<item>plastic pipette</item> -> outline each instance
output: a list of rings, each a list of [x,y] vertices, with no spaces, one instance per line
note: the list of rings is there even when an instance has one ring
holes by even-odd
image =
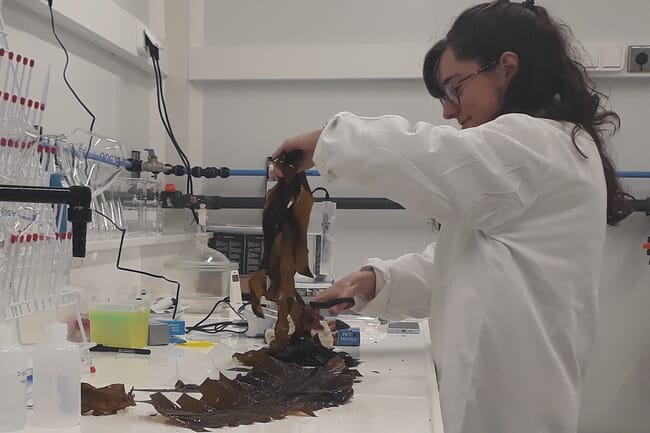
[[[25,74],[26,74],[29,63],[29,59],[27,57],[23,57],[21,64],[19,65],[20,73],[20,78],[18,84],[18,93],[19,95],[24,97],[26,93],[23,93],[23,86],[25,83]]]
[[[25,96],[29,96],[29,92],[31,85],[32,73],[35,66],[35,61],[34,59],[30,59],[29,64],[29,68],[26,86],[25,92]]]

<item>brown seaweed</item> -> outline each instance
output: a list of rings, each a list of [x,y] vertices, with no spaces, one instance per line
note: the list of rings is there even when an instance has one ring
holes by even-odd
[[[274,164],[280,168],[284,177],[268,192],[263,213],[264,254],[259,269],[249,281],[252,310],[260,317],[264,316],[260,301],[262,297],[277,304],[278,315],[275,325],[275,339],[271,346],[281,349],[287,346],[289,339],[289,316],[295,324],[295,335],[308,335],[310,330],[320,326],[319,322],[322,318],[318,312],[305,304],[295,289],[294,276],[296,272],[306,276],[313,277],[308,265],[307,231],[311,209],[314,201],[305,173],[298,173],[296,167],[302,154],[293,153],[274,160]],[[270,280],[269,286],[265,287],[265,276]]]
[[[184,381],[179,380],[175,383],[174,388],[133,388],[132,391],[141,392],[168,392],[189,393],[193,393],[200,392],[198,385],[188,384],[184,384]]]
[[[132,389],[129,393],[125,393],[125,388],[123,384],[114,384],[101,388],[97,388],[87,383],[81,383],[81,414],[87,414],[91,411],[94,416],[105,415],[111,415],[116,414],[119,410],[136,405]]]
[[[301,413],[315,417],[315,411],[323,408],[337,406],[348,401],[353,395],[352,387],[358,372],[348,369],[342,357],[334,357],[323,366],[315,368],[302,367],[295,364],[280,361],[268,355],[259,354],[251,371],[244,375],[239,375],[232,380],[222,375],[218,380],[206,379],[199,387],[203,395],[199,400],[184,393],[175,404],[161,393],[151,394],[151,402],[160,414],[196,431],[203,431],[207,428],[244,425],[260,422],[264,423],[283,418],[290,414]]]
[[[269,355],[281,361],[288,362],[304,366],[323,366],[333,358],[338,356],[343,359],[347,367],[356,367],[360,362],[345,351],[336,351],[332,349],[324,347],[317,338],[292,335],[289,344],[284,348],[280,349],[275,347],[263,348],[242,353],[236,353],[232,356],[243,364],[249,366],[255,366],[260,360]]]

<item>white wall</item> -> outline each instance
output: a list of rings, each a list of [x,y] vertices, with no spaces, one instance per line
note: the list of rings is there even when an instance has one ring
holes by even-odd
[[[144,23],[148,24],[151,22],[152,14],[151,10],[157,6],[157,3],[146,0],[111,0],[116,4],[136,18]]]
[[[82,99],[96,116],[95,132],[120,139],[128,148],[139,148],[149,142],[149,118],[150,106],[149,99],[153,83],[152,77],[73,35],[64,29],[57,30],[71,56],[67,77]],[[49,22],[12,1],[4,1],[3,12],[9,35],[9,42],[12,49],[36,59],[37,65],[33,80],[33,89],[38,91],[35,96],[40,96],[47,65],[51,65],[50,90],[44,123],[47,132],[61,132],[69,134],[76,128],[89,128],[90,118],[74,98],[63,82],[61,75],[65,60],[64,54],[53,37]]]
[[[412,120],[427,120],[443,123],[439,107],[428,98],[419,79],[385,80],[217,80],[201,79],[191,83],[195,94],[188,103],[202,106],[200,142],[190,143],[193,147],[202,146],[203,165],[226,165],[232,168],[261,168],[264,159],[285,137],[320,125],[332,114],[343,109],[371,115],[387,112],[401,114]],[[265,59],[259,58],[259,68],[270,70],[273,62],[283,62],[293,75],[300,72],[300,58],[273,57],[273,46],[317,48],[325,45],[346,47],[364,44],[430,44],[440,36],[459,12],[476,1],[354,1],[334,0],[322,3],[287,0],[269,2],[213,0],[206,2],[195,0],[189,7],[193,30],[203,21],[205,31],[189,45],[195,49],[203,45],[223,50],[255,47],[272,53]],[[643,215],[635,215],[618,227],[610,229],[601,290],[601,321],[594,356],[585,380],[581,433],[642,432],[650,425],[650,385],[646,379],[650,360],[649,332],[650,324],[646,311],[650,301],[648,262],[641,246],[650,228],[649,220]],[[342,211],[336,225],[337,232],[335,253],[338,277],[358,266],[364,257],[377,255],[385,258],[420,249],[430,237],[422,217],[401,211]],[[650,1],[630,0],[621,3],[599,0],[547,1],[540,3],[568,23],[581,43],[650,43],[650,38],[645,21],[650,14]],[[623,117],[623,127],[611,146],[620,170],[646,170],[650,168],[649,135],[646,129],[647,117],[650,112],[650,79],[601,78],[596,80],[600,89],[611,96],[611,105]],[[262,179],[238,179],[205,181],[203,192],[224,195],[261,195]],[[259,223],[260,213],[255,211],[219,211],[212,214],[220,222]],[[362,188],[342,182],[328,185],[332,195],[367,195]],[[631,192],[641,197],[650,196],[650,180],[627,182]],[[224,68],[223,62],[233,61],[234,57],[212,59],[215,70]]]
[[[431,21],[437,13],[435,2],[418,0],[409,0],[397,2],[389,0],[357,0],[353,2],[342,0],[331,0],[327,2],[307,2],[299,0],[283,0],[271,2],[261,2],[254,0],[242,0],[235,2],[227,0],[212,0],[205,3],[205,45],[274,45],[315,44],[388,43],[425,40],[431,37]],[[394,17],[409,17],[408,21],[398,22]]]

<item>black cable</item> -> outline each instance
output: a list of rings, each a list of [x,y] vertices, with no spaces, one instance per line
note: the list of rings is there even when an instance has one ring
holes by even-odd
[[[162,77],[159,63],[156,57],[152,56],[152,60],[156,79],[158,103],[158,107],[161,120],[167,132],[170,139],[186,169],[187,178],[186,185],[186,190],[188,195],[193,196],[194,194],[191,172],[191,165],[189,159],[183,151],[177,141],[170,122],[166,106],[162,83]],[[193,222],[198,224],[198,215],[194,207],[190,204],[189,209],[191,210],[193,218]],[[162,102],[162,110],[161,107],[161,100]]]
[[[159,114],[164,127],[182,163],[185,167],[187,176],[186,187],[187,194],[194,196],[193,183],[191,173],[191,165],[189,159],[182,149],[177,140],[173,131],[167,110],[163,87],[162,78],[159,61],[159,49],[150,40],[145,34],[145,39],[152,61],[157,94],[157,102]],[[198,224],[198,216],[194,207],[190,205],[190,209],[192,213],[194,222]]]
[[[160,68],[159,61],[157,59],[153,60],[155,69],[160,85],[160,98],[162,101],[162,105],[166,122],[169,129],[170,137],[174,146],[182,160],[184,160],[187,172],[186,188],[189,195],[194,195],[193,184],[193,180],[191,174],[191,165],[189,159],[183,151],[177,141],[170,122],[163,90],[161,70]],[[194,212],[192,213],[196,216]]]
[[[153,59],[154,75],[156,81],[157,99],[159,115],[167,133],[184,166],[188,169],[190,165],[189,159],[180,147],[171,128],[166,110],[166,106],[164,98],[164,94],[162,88],[162,78],[160,70],[159,63],[154,60]],[[163,106],[165,107],[164,114],[163,113]]]
[[[219,304],[223,303],[228,302],[229,297],[223,298],[225,299],[220,300],[214,304],[212,308],[205,317],[192,327],[188,327],[188,330],[191,330],[193,328],[199,327],[201,325],[213,314]]]
[[[193,331],[201,332],[211,334],[215,334],[221,332],[228,332],[238,334],[244,334],[248,329],[248,324],[245,318],[237,311],[233,307],[230,303],[229,297],[220,300],[215,303],[209,313],[204,318],[194,325],[186,328],[186,333],[189,333]],[[246,322],[245,329],[241,331],[235,331],[226,328],[229,326],[241,326],[239,323],[228,321],[219,322],[207,324],[202,324],[209,319],[216,309],[221,303],[224,303],[244,321]]]
[[[194,329],[195,331],[210,334],[216,334],[222,332],[227,332],[235,334],[245,334],[248,330],[246,324],[246,328],[240,331],[236,331],[228,328],[230,326],[241,326],[236,323],[232,322],[221,322],[213,324],[208,325],[204,325],[199,329]]]
[[[189,158],[185,154],[179,146],[172,129],[168,114],[167,115],[166,104],[164,97],[164,92],[162,84],[162,76],[159,63],[159,49],[151,41],[145,33],[144,35],[146,44],[148,48],[151,57],[154,70],[154,76],[156,81],[157,99],[159,112],[162,122],[169,137],[186,169],[190,168]],[[161,99],[164,110],[164,116],[161,107]]]
[[[80,98],[68,80],[66,74],[69,63],[69,53],[56,32],[53,11],[53,0],[48,0],[48,4],[50,13],[52,31],[55,38],[63,50],[66,59],[62,74],[65,83],[77,100],[85,110],[92,118],[89,131],[92,133],[94,128],[96,117],[83,101]],[[89,155],[92,138],[90,138],[87,150],[85,154],[85,174],[88,178],[88,155]]]
[[[154,64],[154,68],[158,84],[159,82],[160,97],[159,102],[161,99],[165,120],[162,121],[164,124],[166,120],[166,125],[168,129],[168,133],[173,144],[182,161],[184,162],[187,171],[187,185],[186,187],[188,194],[193,195],[193,182],[191,174],[191,165],[189,159],[184,152],[178,143],[174,134],[168,114],[162,83],[162,75],[158,59],[152,58]],[[161,114],[161,120],[162,118],[162,112]]]
[[[123,271],[131,272],[159,279],[162,279],[170,283],[176,284],[177,287],[176,292],[176,296],[174,304],[174,309],[172,317],[172,320],[175,320],[178,306],[180,302],[180,289],[181,287],[180,282],[169,279],[164,276],[151,273],[144,271],[122,267],[120,264],[126,230],[118,225],[116,222],[101,212],[95,209],[95,212],[105,218],[110,222],[121,232],[121,236],[116,265],[117,269]]]
[[[190,166],[189,160],[180,147],[177,142],[174,134],[170,127],[165,120],[165,116],[163,113],[162,103],[164,96],[162,93],[162,78],[160,74],[160,70],[154,60],[154,74],[156,82],[157,100],[158,111],[163,125],[169,137],[171,142],[178,154],[187,174]],[[190,181],[188,176],[186,191],[188,195],[193,195],[193,185]]]
[[[163,122],[166,122],[171,139],[174,144],[179,155],[186,165],[186,166],[191,168],[189,159],[180,146],[177,141],[171,125],[171,122],[169,118],[164,94],[164,90],[162,84],[162,75],[160,65],[158,59],[152,59],[154,67],[155,72],[158,80],[159,86],[160,96],[164,113],[164,118]]]
[[[330,201],[330,195],[327,189],[323,187],[317,187],[311,191],[312,193],[312,194],[318,191],[321,191],[325,193],[325,199],[326,201]]]

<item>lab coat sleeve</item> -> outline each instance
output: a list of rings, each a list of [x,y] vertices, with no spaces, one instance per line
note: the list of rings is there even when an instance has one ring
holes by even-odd
[[[357,117],[349,113],[339,113],[330,120],[324,129],[316,146],[314,161],[321,174],[329,180],[341,177],[363,185],[402,204],[405,208],[421,212],[441,222],[486,231],[494,230],[510,220],[524,213],[539,196],[550,176],[549,148],[554,141],[547,129],[540,126],[542,120],[519,114],[507,114],[481,126],[460,131],[448,126],[435,126],[421,121],[413,126],[402,117],[391,115],[374,118]]]
[[[369,260],[367,265],[373,267],[376,275],[376,295],[371,301],[361,298],[355,298],[355,311],[360,314],[372,317],[380,317],[392,320],[401,320],[407,318],[429,318],[431,311],[431,304],[433,293],[433,265],[435,242],[426,248],[423,253],[407,254],[392,260],[382,260],[375,258]]]

